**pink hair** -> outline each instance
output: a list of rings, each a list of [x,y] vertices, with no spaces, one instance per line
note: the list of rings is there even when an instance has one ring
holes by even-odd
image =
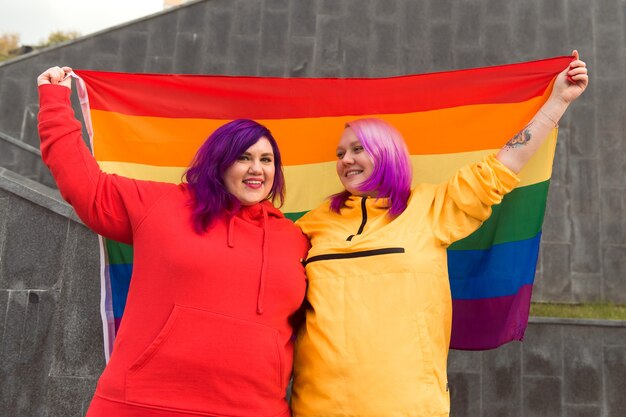
[[[412,169],[406,144],[401,134],[390,124],[380,119],[372,118],[364,118],[349,122],[346,126],[352,129],[359,141],[374,163],[373,173],[359,187],[359,191],[374,194],[379,198],[389,198],[391,203],[389,215],[395,217],[402,213],[407,207],[412,179]],[[342,192],[331,196],[331,209],[337,213],[351,194],[347,191]]]

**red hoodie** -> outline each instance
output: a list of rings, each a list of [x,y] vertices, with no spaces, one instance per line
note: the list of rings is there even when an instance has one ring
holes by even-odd
[[[136,180],[103,173],[84,144],[81,135],[81,124],[74,118],[70,103],[70,90],[62,86],[44,85],[40,87],[39,129],[43,159],[51,170],[63,195],[87,226],[99,234],[134,246],[134,266],[124,317],[116,338],[112,355],[100,379],[88,413],[88,417],[290,416],[285,394],[292,367],[292,329],[289,320],[303,301],[306,284],[301,259],[306,257],[308,241],[295,226],[268,202],[245,206],[233,217],[220,219],[208,232],[201,235],[194,231],[191,217],[190,192],[188,186]]]

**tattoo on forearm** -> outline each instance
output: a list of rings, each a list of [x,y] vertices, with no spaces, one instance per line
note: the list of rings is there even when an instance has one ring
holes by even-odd
[[[530,129],[529,129],[532,123],[530,123],[520,131],[511,139],[506,143],[505,147],[508,149],[518,148],[519,147],[524,146],[531,140],[532,136]]]

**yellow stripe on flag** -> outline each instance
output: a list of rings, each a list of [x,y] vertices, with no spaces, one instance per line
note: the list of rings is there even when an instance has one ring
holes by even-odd
[[[287,194],[285,204],[282,209],[285,212],[298,212],[310,210],[318,205],[328,196],[343,190],[335,172],[335,161],[320,163],[288,166],[284,167],[287,186]],[[438,183],[446,180],[451,177],[458,168],[481,159],[486,154],[497,152],[497,149],[438,155],[412,155],[411,159],[414,172],[413,184],[424,183]],[[182,167],[164,167],[124,162],[98,161],[100,167],[106,172],[137,179],[179,183],[186,168]],[[549,138],[542,146],[520,174],[521,182],[519,186],[526,186],[545,181],[551,177],[552,167],[551,162],[554,156],[556,141],[556,130],[553,130]]]

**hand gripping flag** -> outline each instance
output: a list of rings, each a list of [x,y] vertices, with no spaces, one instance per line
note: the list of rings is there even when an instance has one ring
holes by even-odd
[[[379,117],[393,124],[406,138],[414,169],[414,183],[437,183],[447,180],[458,168],[500,148],[528,123],[548,97],[554,77],[570,63],[572,57],[558,57],[532,62],[474,69],[386,78],[360,79],[307,79],[182,75],[135,74],[88,71],[75,71],[81,79],[78,90],[95,157],[104,171],[134,178],[178,183],[201,143],[220,125],[237,118],[254,119],[267,126],[278,141],[285,166],[287,197],[282,209],[288,218],[295,219],[318,205],[328,196],[342,190],[334,168],[334,150],[346,122],[358,117]],[[493,348],[510,341],[522,339],[527,325],[530,301],[557,133],[555,128],[547,141],[521,173],[521,183],[494,208],[492,216],[475,233],[448,248],[450,282],[453,300],[453,319],[451,348],[476,350]],[[132,247],[102,239],[102,309],[107,359],[115,332],[121,321],[132,270]]]

